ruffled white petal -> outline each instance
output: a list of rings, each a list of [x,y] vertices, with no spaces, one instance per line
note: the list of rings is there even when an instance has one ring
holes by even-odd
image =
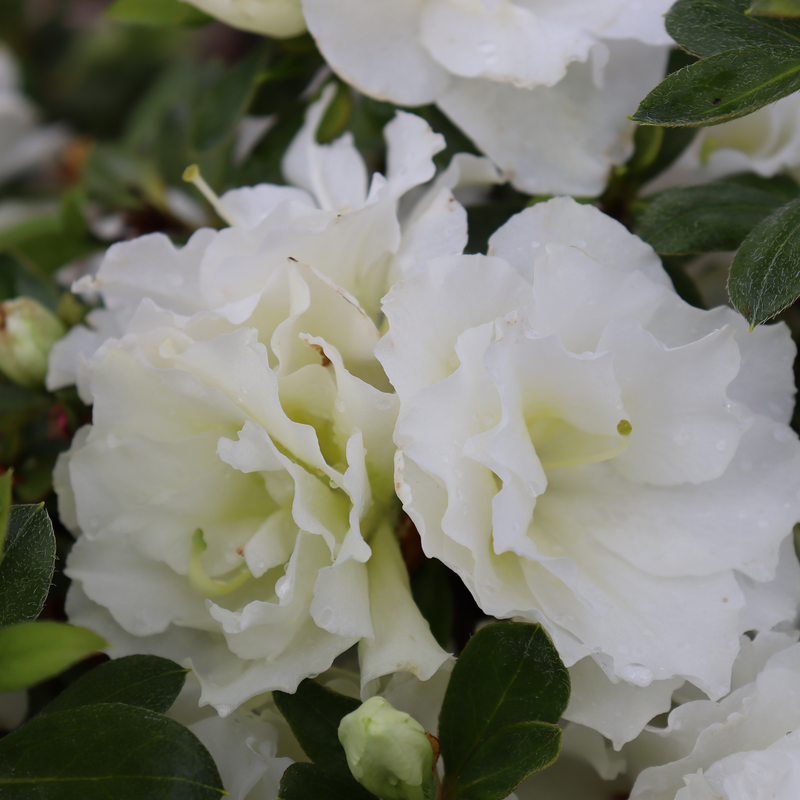
[[[303,8],[309,29],[330,66],[345,80],[366,94],[404,106],[422,105],[434,101],[449,83],[449,74],[432,57],[419,39],[419,17],[426,0],[376,0],[349,0],[333,5],[327,0],[303,0]]]
[[[666,55],[634,41],[624,40],[609,44],[610,54],[601,89],[595,86],[591,64],[573,63],[562,80],[551,88],[539,87],[530,90],[477,78],[454,78],[449,88],[438,97],[438,105],[502,170],[511,183],[520,190],[534,194],[568,194],[594,196],[602,191],[612,166],[623,163],[632,151],[633,126],[624,115],[633,113],[638,103],[661,79]]]

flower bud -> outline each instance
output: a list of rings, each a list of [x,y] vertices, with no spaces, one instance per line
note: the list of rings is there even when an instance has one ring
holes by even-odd
[[[33,299],[23,297],[0,303],[0,372],[14,382],[28,388],[38,388],[43,383],[48,365],[48,354],[54,342],[64,336],[66,332],[65,327],[55,315]]]
[[[364,787],[383,800],[424,800],[434,795],[435,787],[433,771],[433,748],[422,726],[408,714],[398,711],[384,699],[376,696],[369,699],[353,712],[342,719],[338,731],[339,740],[343,745],[352,774]]]

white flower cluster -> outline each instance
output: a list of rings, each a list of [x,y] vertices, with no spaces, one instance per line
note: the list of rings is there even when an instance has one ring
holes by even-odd
[[[680,299],[653,248],[594,207],[563,196],[525,208],[493,234],[487,255],[465,255],[468,216],[453,191],[509,180],[522,191],[597,195],[630,151],[632,129],[624,116],[663,75],[667,38],[662,17],[670,2],[497,0],[191,0],[195,5],[239,27],[282,37],[310,29],[331,68],[366,94],[408,106],[436,103],[490,158],[459,155],[438,175],[432,158],[446,145],[421,117],[400,110],[385,129],[387,168],[371,177],[349,134],[324,146],[315,137],[334,91],[325,89],[283,159],[288,184],[237,188],[212,201],[229,227],[198,230],[182,248],[159,233],[111,246],[96,276],[74,287],[103,301],[51,351],[48,389],[75,384],[93,414],[55,470],[61,517],[78,537],[67,564],[70,620],[103,633],[115,654],[150,651],[192,666],[198,680],[175,711],[226,765],[238,798],[273,798],[284,765],[278,731],[251,714],[257,697],[324,673],[345,651],[357,646],[360,692],[366,697],[399,677],[407,696],[431,691],[452,666],[414,602],[396,531],[403,512],[416,526],[424,553],[457,573],[486,615],[541,622],[573,677],[564,748],[610,779],[625,770],[633,800],[792,799],[800,792],[800,645],[795,644],[800,578],[791,532],[800,518],[800,442],[792,430],[794,345],[783,323],[754,329],[728,307],[700,311]],[[793,106],[713,129],[674,169],[706,162],[721,174],[751,164],[764,175],[794,165]],[[547,799],[550,789],[536,778],[518,793]],[[581,796],[610,797],[596,780]],[[678,703],[664,727],[647,726]],[[772,140],[753,132],[768,118]]]
[[[501,168],[514,185],[525,192],[594,195],[601,193],[611,167],[622,163],[631,155],[634,126],[625,118],[662,77],[670,38],[664,28],[663,17],[673,0],[389,0],[346,0],[334,4],[327,0],[190,0],[193,4],[237,27],[280,37],[302,32],[304,21],[332,69],[366,95],[407,107],[434,103]]]

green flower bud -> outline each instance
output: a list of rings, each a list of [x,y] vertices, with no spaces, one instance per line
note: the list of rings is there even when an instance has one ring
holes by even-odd
[[[23,297],[0,303],[0,371],[16,383],[28,388],[39,388],[43,382],[48,368],[48,355],[52,345],[66,333],[65,327],[56,316],[37,302],[29,298]]]
[[[407,714],[397,710],[383,698],[375,696],[341,720],[337,735],[345,751],[352,774],[364,787],[383,800],[424,800],[433,796],[435,789],[435,781],[432,769],[433,759],[433,748],[422,726]]]

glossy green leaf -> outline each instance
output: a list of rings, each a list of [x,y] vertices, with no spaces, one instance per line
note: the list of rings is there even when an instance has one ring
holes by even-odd
[[[277,800],[376,800],[374,796],[358,783],[349,773],[345,775],[340,772],[334,772],[313,764],[303,763],[295,763],[288,768],[282,778]]]
[[[770,177],[766,177],[750,172],[742,172],[723,177],[721,181],[760,190],[771,193],[784,202],[788,202],[800,197],[800,184],[788,174],[781,174]]]
[[[505,726],[482,743],[474,752],[459,774],[458,781],[454,784],[449,785],[445,796],[467,800],[503,800],[524,780],[532,774],[551,765],[560,754],[562,730],[556,725],[543,722],[522,722]]]
[[[0,741],[0,796],[5,800],[87,800],[91,798],[112,798],[118,800],[213,800],[227,794],[223,788],[218,771],[209,753],[190,731],[175,721],[151,711],[119,703],[103,703],[39,716]]]
[[[29,687],[55,675],[108,645],[106,641],[92,631],[64,623],[48,621],[26,621],[0,629],[0,692],[9,692]]]
[[[273,697],[276,705],[289,724],[300,745],[312,761],[319,766],[327,769],[350,774],[345,754],[338,738],[338,728],[341,718],[360,707],[360,701],[333,691],[310,679],[302,681],[294,695],[274,690]]]
[[[441,646],[446,649],[450,643],[454,614],[453,601],[449,571],[440,561],[433,559],[426,559],[413,574],[410,580],[412,595],[420,611],[430,625],[431,632]]]
[[[0,476],[0,565],[5,555],[5,541],[11,510],[13,469],[9,469]]]
[[[757,15],[771,17],[800,18],[800,0],[753,0],[747,13]]]
[[[212,22],[213,18],[188,3],[177,0],[116,0],[105,12],[106,16],[117,21],[157,27],[178,25],[189,26],[195,26]]]
[[[800,89],[800,47],[788,45],[754,45],[718,54],[692,64],[669,76],[644,99],[631,119],[644,125],[681,126],[713,125],[746,115],[795,91]]]
[[[99,665],[83,675],[71,684],[46,707],[44,713],[51,713],[99,703],[122,703],[147,709],[159,713],[164,713],[171,707],[183,687],[188,670],[167,659],[150,655],[130,655]]]
[[[5,541],[5,555],[0,566],[0,628],[36,618],[43,608],[54,571],[56,544],[52,524],[43,505],[12,506]]]
[[[194,147],[201,152],[213,149],[225,143],[231,139],[241,119],[247,111],[257,88],[257,83],[264,68],[268,51],[266,45],[254,49],[231,69],[227,70],[215,85],[210,88],[198,110],[193,139]]]
[[[782,200],[771,193],[729,182],[718,181],[703,185],[669,189],[656,195],[638,221],[638,234],[660,254],[677,255],[732,250],[736,249],[753,228],[782,204]]]
[[[678,0],[666,14],[666,26],[669,33],[683,48],[698,56],[707,57],[726,51],[755,44],[783,45],[788,44],[800,45],[800,24],[790,21],[782,21],[748,16],[749,0]]]
[[[569,702],[570,686],[569,675],[549,637],[539,624],[501,622],[486,626],[470,639],[457,662],[445,695],[439,722],[439,738],[449,786],[461,785],[461,775],[491,738],[506,726],[532,722],[557,723]],[[499,757],[494,769],[515,774],[527,768],[524,764],[514,766],[515,754],[509,751],[509,762]],[[542,760],[549,758],[549,750],[541,755]]]
[[[800,200],[795,200],[785,205],[762,221],[743,242],[736,254],[730,271],[729,292],[733,306],[754,326],[770,319],[796,300],[800,295]]]

